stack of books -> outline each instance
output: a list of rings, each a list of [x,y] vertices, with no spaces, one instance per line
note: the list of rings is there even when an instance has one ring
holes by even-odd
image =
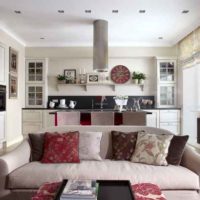
[[[60,200],[97,200],[97,195],[98,185],[96,181],[90,180],[68,180],[68,181],[60,197]]]

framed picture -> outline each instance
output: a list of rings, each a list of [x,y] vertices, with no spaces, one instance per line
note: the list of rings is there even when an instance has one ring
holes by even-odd
[[[65,70],[64,71],[64,75],[66,78],[66,83],[76,83],[76,69],[67,69]]]
[[[17,98],[18,88],[17,89],[18,86],[18,82],[17,84],[18,81],[17,76],[11,75],[10,73],[9,78],[9,98]]]
[[[99,81],[99,74],[91,73],[93,74],[87,74],[87,83],[98,83]]]
[[[12,48],[10,46],[9,51],[9,72],[10,72],[13,73],[11,72],[17,73],[18,69],[18,52]]]

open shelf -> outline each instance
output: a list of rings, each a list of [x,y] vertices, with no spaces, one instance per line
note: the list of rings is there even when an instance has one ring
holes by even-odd
[[[112,87],[113,91],[117,90],[116,89],[116,87],[127,86],[136,86],[140,87],[143,92],[144,86],[143,84],[136,84],[132,83],[124,84],[106,83],[93,83],[77,84],[79,83],[74,84],[58,83],[57,84],[57,90],[60,90],[60,86],[72,87],[76,86],[74,87],[84,87],[85,91],[88,91],[89,87],[96,86],[105,86]]]

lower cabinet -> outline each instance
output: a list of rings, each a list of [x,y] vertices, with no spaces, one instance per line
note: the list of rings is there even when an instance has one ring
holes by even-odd
[[[147,114],[146,117],[146,125],[150,127],[159,127],[159,110],[143,110],[145,111],[153,113],[151,114]]]

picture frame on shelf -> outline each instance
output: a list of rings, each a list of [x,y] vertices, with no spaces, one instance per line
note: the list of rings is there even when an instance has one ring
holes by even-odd
[[[64,71],[64,75],[66,78],[66,83],[73,84],[77,83],[76,82],[76,69],[65,69]]]
[[[9,72],[12,73],[16,73],[17,75],[18,69],[18,52],[14,49],[11,47],[9,47]]]
[[[99,74],[95,73],[88,73],[87,76],[87,83],[90,84],[95,83],[99,83]]]
[[[10,74],[9,75],[9,98],[12,99],[16,99],[18,95],[18,77],[14,75]]]

